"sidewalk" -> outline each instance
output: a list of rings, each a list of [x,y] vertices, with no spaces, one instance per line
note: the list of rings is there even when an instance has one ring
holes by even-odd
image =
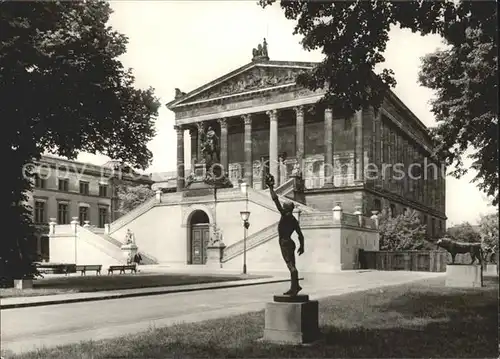
[[[116,300],[102,300],[96,306],[93,302],[35,308],[14,309],[2,311],[2,348],[17,353],[34,350],[38,348],[77,343],[81,341],[109,339],[143,332],[151,329],[184,323],[189,323],[232,316],[265,309],[266,303],[273,299],[273,295],[287,289],[288,284],[283,283],[264,285],[249,285],[241,287],[216,290],[196,290],[191,292],[146,296]],[[386,272],[368,271],[349,271],[332,274],[302,273],[304,293],[309,295],[311,300],[319,300],[323,298],[378,288],[382,293],[386,287],[434,278],[444,278],[445,273],[391,271]]]
[[[286,282],[290,280],[289,277],[281,276],[276,276],[269,278],[251,279],[209,283],[156,287],[93,292],[74,293],[24,297],[12,297],[0,299],[0,310],[8,309],[70,303],[94,301],[110,299],[125,298],[144,296],[207,290],[216,289],[240,287],[274,283]]]

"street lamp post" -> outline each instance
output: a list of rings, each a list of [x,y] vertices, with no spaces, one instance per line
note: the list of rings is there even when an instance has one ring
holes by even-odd
[[[246,206],[246,210],[240,212],[240,215],[243,222],[244,229],[244,233],[243,246],[244,244],[243,253],[243,274],[247,274],[246,257],[246,247],[247,231],[249,227],[250,224],[248,220],[250,215],[250,213],[248,210],[248,198],[247,183],[243,182],[242,184],[241,182],[241,191],[245,194]]]

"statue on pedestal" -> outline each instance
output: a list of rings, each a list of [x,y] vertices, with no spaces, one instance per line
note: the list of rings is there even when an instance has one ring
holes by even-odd
[[[252,50],[253,59],[251,60],[253,61],[258,59],[269,60],[267,44],[266,40],[264,37],[263,44],[259,44],[257,47]]]
[[[232,187],[232,184],[229,180],[226,171],[219,162],[220,160],[220,147],[219,138],[213,128],[209,126],[207,132],[202,122],[199,123],[197,123],[198,129],[198,134],[200,141],[200,149],[202,160],[198,163],[194,164],[194,169],[187,181],[187,187],[191,188],[191,184],[196,184],[197,186],[205,184],[220,188],[225,188]],[[207,186],[203,188],[209,188]]]
[[[125,244],[135,244],[135,237],[133,233],[130,229],[127,229],[127,231],[125,237]]]
[[[201,145],[201,150],[203,158],[207,166],[211,166],[213,163],[217,163],[219,160],[219,139],[212,127],[209,127],[206,133],[202,132]]]
[[[479,264],[483,265],[483,252],[481,247],[481,243],[472,243],[458,242],[448,238],[440,238],[436,243],[437,246],[442,248],[449,252],[451,256],[452,260],[451,264],[455,264],[455,260],[456,254],[462,254],[469,253],[472,260],[470,264],[472,264],[478,259]]]
[[[291,274],[291,288],[283,295],[297,296],[301,289],[299,282],[298,271],[295,264],[295,251],[296,247],[294,242],[291,238],[291,234],[295,231],[298,236],[300,246],[297,252],[299,256],[304,253],[304,237],[297,219],[293,216],[294,204],[291,202],[285,202],[282,206],[274,189],[274,178],[271,174],[266,177],[266,183],[268,187],[272,198],[275,203],[277,208],[281,215],[278,227],[279,243],[283,258]]]

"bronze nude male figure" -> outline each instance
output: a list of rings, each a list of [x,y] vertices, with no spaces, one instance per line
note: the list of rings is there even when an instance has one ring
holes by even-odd
[[[268,175],[266,179],[266,183],[268,187],[272,198],[281,216],[278,226],[279,243],[282,255],[291,275],[291,287],[284,295],[296,296],[300,291],[302,289],[299,284],[298,273],[295,263],[295,251],[296,247],[295,243],[291,238],[292,233],[295,231],[298,236],[300,246],[297,252],[299,256],[304,253],[304,238],[299,223],[293,215],[294,204],[291,202],[285,202],[282,206],[274,189],[274,178],[272,175]]]

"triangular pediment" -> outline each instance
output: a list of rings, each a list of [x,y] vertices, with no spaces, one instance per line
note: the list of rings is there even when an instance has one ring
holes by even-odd
[[[262,63],[254,63],[247,65],[193,91],[166,105],[170,108],[187,105],[236,95],[240,95],[254,91],[269,90],[276,88],[290,86],[294,85],[298,75],[302,72],[311,70],[314,64],[310,63],[266,62]]]

